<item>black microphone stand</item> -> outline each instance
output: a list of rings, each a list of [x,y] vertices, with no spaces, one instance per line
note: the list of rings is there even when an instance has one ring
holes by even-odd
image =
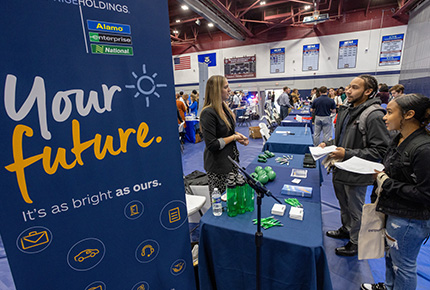
[[[271,197],[277,201],[278,203],[282,204],[267,188],[258,181],[253,178],[246,172],[244,168],[240,167],[239,163],[238,163],[229,156],[228,158],[241,172],[246,178],[248,184],[254,189],[257,194],[257,230],[255,234],[256,254],[256,289],[259,290],[261,289],[261,249],[263,234],[261,230],[261,210],[262,198],[266,195]]]

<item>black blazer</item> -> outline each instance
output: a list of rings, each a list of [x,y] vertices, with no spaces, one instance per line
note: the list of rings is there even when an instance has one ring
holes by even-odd
[[[224,112],[226,113],[227,117],[232,125],[232,129],[229,129],[225,123],[216,112],[213,108],[209,107],[203,110],[200,115],[200,123],[206,147],[204,151],[204,169],[209,172],[220,174],[228,174],[233,168],[233,164],[226,158],[229,156],[236,160],[233,147],[236,147],[236,142],[231,142],[225,146],[221,151],[218,139],[228,137],[235,133],[235,120],[228,110],[223,105]]]

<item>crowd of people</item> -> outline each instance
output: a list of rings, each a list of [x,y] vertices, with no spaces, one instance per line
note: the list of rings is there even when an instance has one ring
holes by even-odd
[[[186,128],[185,117],[188,114],[194,117],[194,118],[197,116],[199,104],[199,93],[195,90],[193,90],[190,95],[187,94],[182,91],[176,94],[176,98],[177,114],[178,124],[184,124],[184,128]]]
[[[416,261],[421,245],[430,234],[430,173],[427,169],[430,159],[430,136],[428,130],[430,107],[429,98],[415,94],[404,94],[404,86],[396,85],[390,88],[385,84],[379,84],[373,76],[361,75],[354,78],[346,88],[328,88],[324,86],[313,89],[310,97],[311,109],[315,116],[314,144],[323,147],[335,144],[336,150],[328,155],[323,164],[332,169],[333,187],[340,206],[342,226],[338,229],[327,231],[326,235],[332,238],[349,240],[344,246],[335,249],[336,254],[342,256],[356,256],[358,251],[358,235],[361,223],[362,211],[368,185],[381,188],[377,209],[387,216],[386,231],[387,250],[386,255],[386,278],[384,283],[370,284],[362,284],[361,289],[367,290],[374,289],[404,290],[417,288]],[[234,100],[236,93],[230,102],[232,107],[227,106],[231,93],[227,79],[222,76],[213,76],[207,82],[204,105],[200,117],[200,124],[206,146],[204,152],[204,167],[207,172],[210,192],[216,187],[224,192],[229,174],[238,174],[227,156],[239,161],[239,153],[236,144],[248,145],[249,139],[235,130],[235,115],[231,109],[239,104]],[[333,166],[335,162],[349,160],[353,155],[371,161],[382,162],[385,167],[384,172],[377,172],[373,175],[352,173]],[[279,106],[282,119],[288,116],[288,110],[300,101],[300,93],[285,86],[277,101]],[[336,116],[335,135],[332,139],[332,115]],[[275,98],[273,93],[269,93],[266,102],[273,104]],[[357,127],[361,121],[364,125],[364,130]],[[388,104],[385,109],[381,107],[382,103]],[[323,131],[323,141],[319,139]]]

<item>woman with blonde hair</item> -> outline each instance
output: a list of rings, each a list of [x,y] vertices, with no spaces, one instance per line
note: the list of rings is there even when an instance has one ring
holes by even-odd
[[[225,191],[228,174],[232,172],[238,173],[227,157],[229,156],[238,162],[239,158],[239,152],[236,146],[236,141],[245,146],[249,144],[248,138],[241,134],[235,131],[235,116],[226,103],[231,91],[227,80],[224,76],[216,75],[209,78],[206,85],[204,106],[200,115],[200,124],[206,146],[204,152],[204,168],[208,175],[209,189],[212,193],[214,188],[218,188],[221,193]]]
[[[189,109],[190,109],[190,114],[196,116],[197,116],[198,110],[198,98],[199,100],[198,94],[195,94],[193,93],[189,96],[191,97],[191,101]]]

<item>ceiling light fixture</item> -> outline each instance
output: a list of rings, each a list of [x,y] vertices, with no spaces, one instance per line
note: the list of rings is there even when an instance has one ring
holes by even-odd
[[[246,39],[246,35],[251,36],[252,34],[238,19],[234,17],[231,12],[227,10],[223,4],[218,0],[215,1],[211,0],[178,0],[181,4],[185,4],[192,10],[204,18],[209,22],[216,24],[216,27],[231,37],[238,40],[242,41]]]
[[[308,10],[312,7],[310,5],[306,5],[304,8],[306,10]]]
[[[175,34],[179,34],[179,31],[177,30],[173,30],[174,35]]]
[[[181,7],[183,10],[187,10],[190,8],[186,5],[181,5]]]
[[[265,5],[267,3],[265,1],[261,1],[260,4],[261,5]]]
[[[176,23],[180,23],[181,21],[182,20],[178,19],[177,18]]]
[[[210,27],[213,27],[215,25],[212,23],[208,23],[209,28]]]
[[[200,26],[201,22],[200,19],[198,19],[195,21],[196,25]]]

